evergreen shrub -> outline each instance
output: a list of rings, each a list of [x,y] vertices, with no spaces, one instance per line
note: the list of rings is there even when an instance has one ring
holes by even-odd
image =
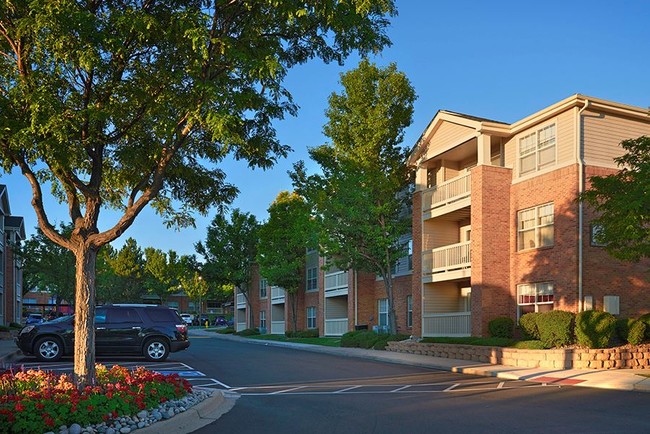
[[[522,315],[519,321],[519,327],[523,334],[522,338],[525,340],[539,340],[540,336],[539,331],[537,325],[537,319],[541,313],[533,312]]]
[[[545,312],[540,314],[536,320],[537,327],[540,335],[540,339],[545,348],[563,347],[572,344],[575,340],[574,336],[575,314],[566,311],[556,310]]]
[[[488,327],[489,333],[491,337],[502,338],[513,338],[514,334],[514,322],[511,318],[507,317],[497,317],[488,322]]]
[[[617,320],[611,313],[599,311],[590,310],[581,312],[576,316],[575,331],[578,344],[588,348],[606,348],[609,344],[616,331]]]

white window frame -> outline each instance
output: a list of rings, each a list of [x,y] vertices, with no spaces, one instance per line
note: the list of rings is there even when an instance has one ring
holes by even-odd
[[[266,312],[265,310],[262,310],[259,312],[260,328],[266,328]]]
[[[316,307],[314,306],[310,306],[306,308],[307,328],[310,329],[315,329],[317,328],[316,317]]]
[[[388,298],[378,299],[378,326],[383,327],[388,327]]]
[[[267,299],[268,295],[268,283],[267,279],[262,278],[259,282],[259,298],[262,299]]]
[[[318,291],[318,267],[309,267],[306,271],[306,291]]]
[[[536,172],[548,167],[556,164],[557,160],[557,130],[556,123],[554,122],[544,126],[531,133],[519,138],[518,155],[519,174],[520,176]],[[541,161],[545,155],[548,161]],[[531,160],[526,166],[524,160]],[[552,158],[548,157],[552,152]]]
[[[517,319],[521,318],[521,306],[535,306],[535,312],[539,312],[541,305],[554,305],[554,284],[551,282],[535,282],[537,283],[517,284]]]
[[[520,251],[545,247],[550,247],[554,245],[554,204],[551,202],[534,207],[521,210],[517,212],[517,251]],[[529,232],[533,232],[533,239],[529,236],[525,236]],[[535,243],[533,245],[525,245],[526,241]],[[550,229],[550,236],[547,235]]]
[[[407,317],[407,322],[406,324],[407,328],[411,328],[413,325],[413,299],[412,295],[408,295],[407,298],[407,312],[406,319]]]

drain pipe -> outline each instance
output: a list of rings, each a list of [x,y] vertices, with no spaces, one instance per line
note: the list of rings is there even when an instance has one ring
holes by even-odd
[[[582,116],[583,112],[589,107],[590,101],[586,98],[584,105],[578,112],[576,123],[576,134],[577,152],[579,168],[578,193],[580,195],[585,191],[585,179],[584,170],[585,166],[584,157],[584,146],[582,138],[583,125]],[[583,201],[579,200],[578,203],[578,286],[578,312],[583,312],[583,250],[584,210]]]

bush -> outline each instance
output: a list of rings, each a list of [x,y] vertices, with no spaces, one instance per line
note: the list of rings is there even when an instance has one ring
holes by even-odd
[[[399,334],[392,335],[388,334],[378,334],[372,331],[361,330],[363,331],[354,331],[346,333],[341,337],[340,347],[348,347],[363,348],[367,349],[371,348],[381,350],[385,349],[388,341],[399,341],[407,339],[410,336]]]
[[[644,340],[646,331],[648,327],[645,323],[639,320],[633,320],[629,326],[627,338],[627,342],[632,345],[637,345],[641,344]]]
[[[216,333],[221,334],[234,334],[235,332],[234,327],[230,326],[223,329],[220,329],[216,330]]]
[[[0,325],[0,332],[9,332],[10,330],[10,328],[8,326]]]
[[[539,315],[536,321],[541,341],[545,348],[549,348],[566,346],[571,344],[575,341],[574,334],[575,314],[566,311],[554,310],[553,311],[545,312]]]
[[[247,328],[249,329],[245,329],[239,332],[234,333],[234,334],[245,337],[247,336],[260,335],[260,332],[258,328]]]
[[[639,321],[644,322],[646,326],[645,331],[645,339],[649,339],[650,341],[650,313],[649,313],[642,315],[639,319]]]
[[[514,344],[511,346],[512,348],[521,349],[535,350],[544,349],[544,346],[541,341],[537,340],[522,340],[524,341],[519,341]]]
[[[20,324],[15,322],[11,322],[9,325],[10,328],[15,329],[21,329],[23,326]]]
[[[621,318],[617,318],[615,324],[615,328],[616,336],[622,342],[627,342],[629,330],[630,323],[634,319]]]
[[[608,346],[616,331],[616,327],[617,323],[616,319],[612,314],[605,312],[591,310],[580,312],[576,317],[575,331],[578,344],[588,348],[604,348]]]
[[[539,340],[540,338],[539,330],[537,326],[537,318],[542,314],[534,312],[532,312],[523,315],[519,320],[519,327],[523,334],[522,338],[526,340]]]
[[[296,331],[285,331],[285,336],[288,338],[318,338],[319,336],[319,330],[317,329],[306,329],[308,330]]]
[[[491,337],[502,338],[513,338],[514,332],[514,322],[511,318],[507,317],[498,317],[489,321],[488,326],[489,333]]]

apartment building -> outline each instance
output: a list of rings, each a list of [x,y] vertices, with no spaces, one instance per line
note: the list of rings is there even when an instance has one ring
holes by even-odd
[[[388,330],[388,304],[383,281],[373,274],[359,272],[352,270],[340,270],[333,266],[327,267],[325,258],[321,257],[316,250],[311,250],[307,252],[303,276],[304,286],[292,300],[283,288],[272,286],[256,271],[254,275],[251,288],[248,292],[248,302],[245,294],[235,290],[235,323],[237,331],[249,328],[258,327],[262,333],[281,334],[293,329],[293,303],[296,303],[296,330],[318,329],[320,336],[340,336],[357,328],[367,329]],[[411,334],[413,319],[412,311],[413,299],[411,292],[412,256],[408,254],[394,265],[394,300],[399,333]],[[409,245],[408,240],[401,240]]]
[[[8,191],[6,185],[0,185],[0,301],[0,325],[7,325],[12,322],[19,323],[21,319],[22,309],[22,262],[15,254],[15,249],[25,238],[24,219],[20,217],[11,215]]]
[[[586,309],[598,309],[629,317],[650,312],[649,262],[626,263],[610,258],[594,237],[593,212],[575,199],[587,187],[591,176],[615,173],[618,169],[613,159],[623,154],[620,141],[650,134],[649,110],[576,94],[512,124],[446,111],[438,111],[412,150],[408,163],[416,169],[416,184],[413,199],[413,334],[417,336],[478,336],[487,334],[487,324],[493,317],[506,316],[516,319],[528,312],[558,309],[576,312]]]

